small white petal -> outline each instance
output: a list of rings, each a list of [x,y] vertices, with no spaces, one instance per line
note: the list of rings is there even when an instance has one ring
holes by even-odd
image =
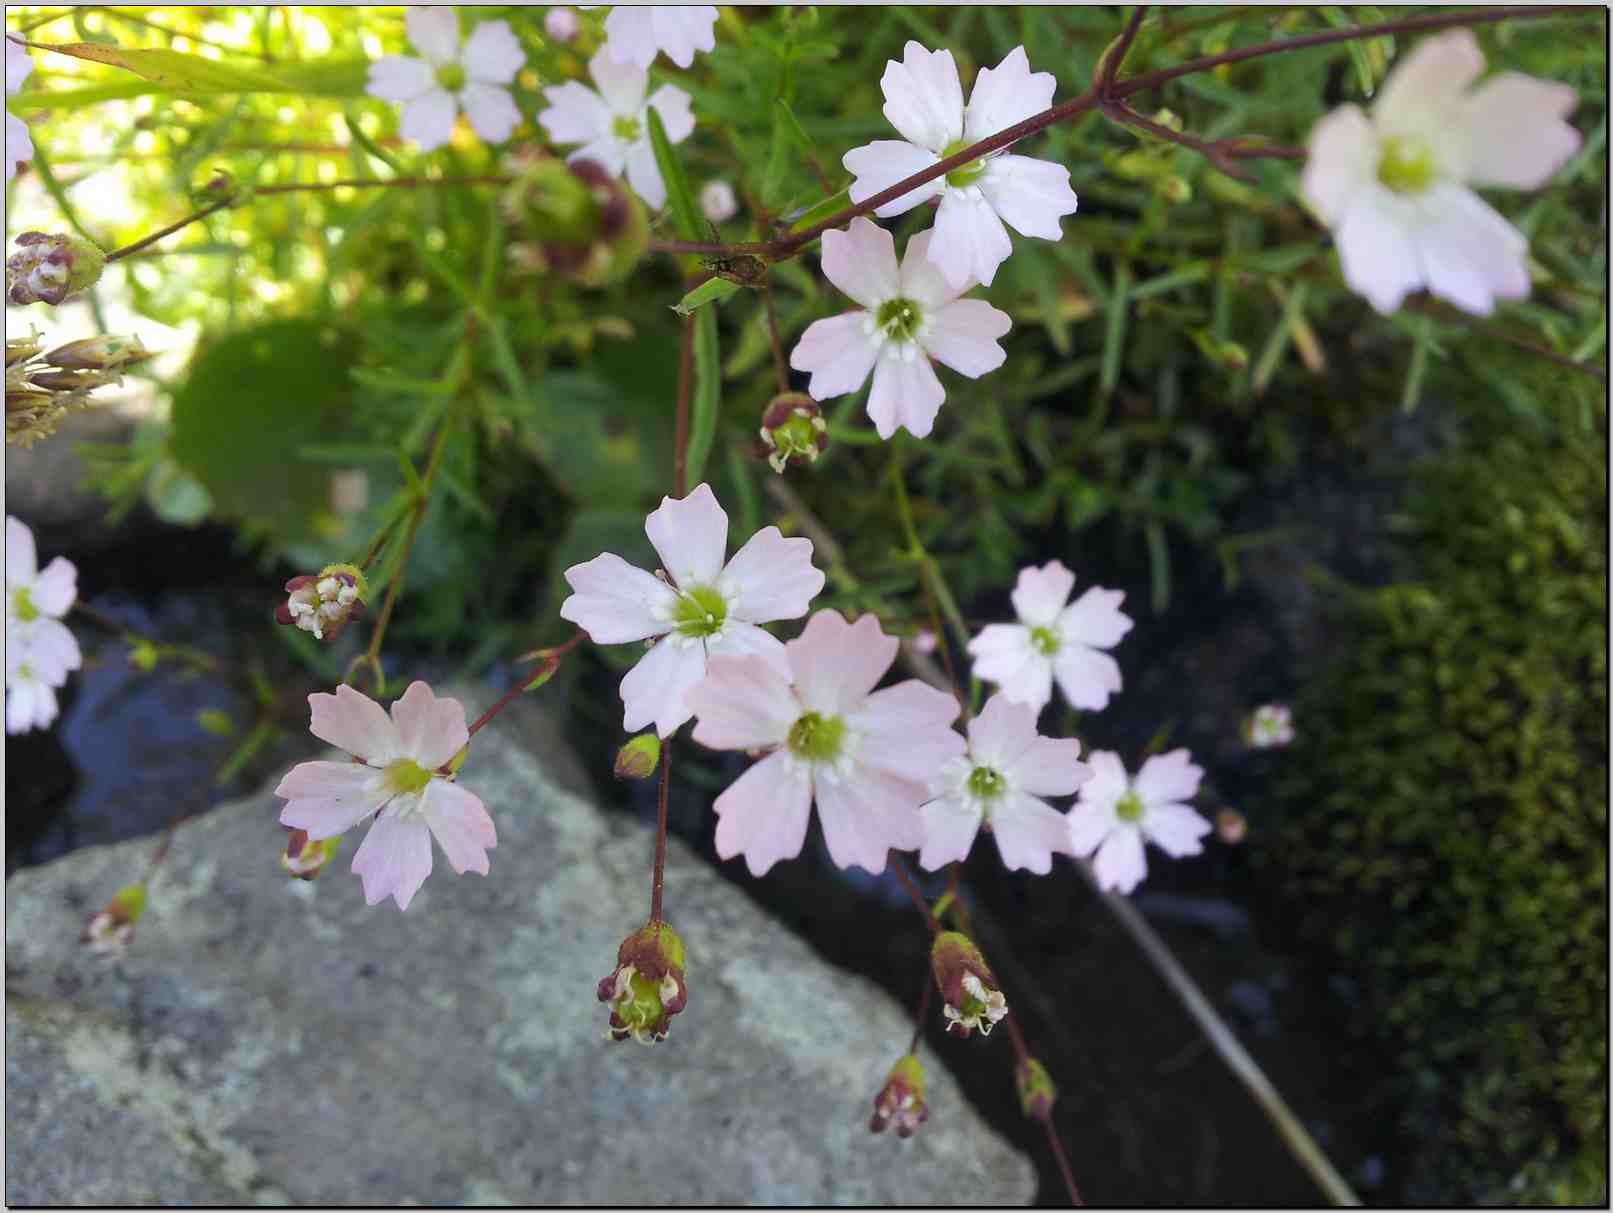
[[[436,88],[404,104],[399,123],[399,135],[416,143],[422,152],[428,152],[446,144],[451,137],[457,110],[454,96],[440,88]]]
[[[433,779],[422,794],[420,814],[457,874],[472,871],[486,876],[489,870],[488,850],[497,846],[496,828],[482,801],[466,789],[442,779]]]
[[[1417,248],[1408,230],[1412,225],[1408,205],[1374,180],[1361,187],[1351,199],[1334,233],[1344,279],[1353,291],[1365,297],[1379,313],[1389,314],[1397,310],[1406,295],[1422,286],[1422,273]]]
[[[578,82],[573,81],[545,88],[543,92],[550,106],[539,114],[538,121],[554,142],[561,144],[581,144],[607,137],[611,134],[612,112],[601,96]],[[610,171],[620,173],[620,162]]]
[[[338,686],[333,694],[315,693],[308,696],[311,712],[310,733],[374,766],[384,766],[398,758],[406,756],[394,722],[379,704],[344,683]]]
[[[1008,315],[981,299],[960,299],[947,304],[935,314],[931,328],[922,340],[927,352],[952,369],[971,378],[978,378],[1002,365],[1007,355],[997,340],[1006,335],[1012,325]]]
[[[416,679],[391,707],[391,715],[397,729],[402,751],[425,769],[432,770],[449,762],[469,741],[464,706],[457,699],[437,697],[427,683]]]
[[[860,203],[939,162],[940,156],[910,143],[891,140],[879,140],[848,151],[843,157],[842,164],[855,178],[848,191],[852,202]],[[946,187],[945,176],[940,176],[876,208],[875,213],[883,219],[899,215],[940,194]]]
[[[614,553],[604,553],[594,559],[567,569],[564,575],[574,592],[563,601],[559,614],[586,631],[595,644],[624,643],[662,634],[669,630],[668,615],[675,593],[665,582],[633,566]]]
[[[1089,710],[1100,710],[1105,707],[1110,696],[1122,689],[1121,671],[1115,659],[1106,653],[1080,646],[1073,646],[1060,652],[1054,661],[1053,671],[1061,692],[1073,707]]]
[[[410,42],[431,65],[439,67],[457,62],[459,50],[459,25],[457,15],[451,6],[419,6],[409,8],[404,19]]]
[[[369,67],[366,91],[371,96],[390,102],[408,102],[437,87],[432,67],[420,59],[389,54],[374,62]]]
[[[1113,890],[1122,894],[1129,894],[1146,875],[1147,868],[1141,833],[1136,827],[1121,826],[1111,832],[1099,848],[1093,860],[1093,871],[1101,888]]]
[[[949,188],[944,192],[936,215],[935,238],[929,249],[930,259],[939,265],[950,284],[963,290],[972,280],[990,286],[998,266],[1012,253],[1012,242],[1000,218],[982,192],[976,188],[959,189]]]
[[[1145,761],[1132,785],[1133,790],[1146,806],[1190,799],[1197,793],[1204,769],[1192,763],[1190,752],[1182,747],[1164,754],[1152,756]]]
[[[730,559],[718,579],[719,587],[730,602],[731,617],[754,623],[797,618],[806,614],[814,597],[824,588],[825,575],[812,564],[813,547],[810,540],[802,537],[784,537],[776,526],[768,526],[757,532]]]
[[[878,347],[866,332],[867,312],[857,311],[816,321],[807,329],[791,353],[790,364],[793,368],[811,374],[807,390],[814,399],[824,400],[858,390],[868,378],[878,354]]]
[[[787,657],[785,670],[779,670],[764,658],[713,656],[708,661],[706,678],[686,694],[686,701],[698,718],[692,735],[697,742],[714,749],[755,749],[782,744],[802,710],[790,688]]]
[[[645,531],[661,559],[663,567],[678,586],[709,585],[715,581],[723,568],[729,526],[727,514],[718,503],[708,484],[702,483],[681,500],[663,496],[661,505],[646,518]]]
[[[1013,154],[1006,154],[991,159],[978,183],[979,188],[1001,219],[1025,236],[1053,240],[1062,238],[1060,218],[1078,210],[1078,198],[1069,183],[1069,170],[1062,164]]]
[[[397,819],[382,816],[371,826],[352,862],[351,870],[362,878],[366,904],[375,905],[389,896],[393,897],[400,910],[405,910],[432,870],[431,831],[423,818]]]
[[[636,116],[643,105],[649,76],[644,66],[638,66],[614,59],[607,49],[600,49],[589,62],[589,72],[613,113],[625,116]]]
[[[8,38],[5,42],[5,88],[8,95],[16,94],[33,69],[31,58],[26,49]]]
[[[1458,108],[1454,136],[1466,144],[1465,180],[1474,185],[1532,189],[1542,186],[1579,148],[1582,136],[1565,119],[1577,104],[1576,92],[1568,86],[1505,71],[1489,79],[1462,100]]]
[[[951,862],[961,862],[967,858],[979,829],[982,815],[977,808],[958,797],[946,796],[931,800],[919,809],[924,840],[919,855],[919,864],[927,870],[935,870]]]
[[[1067,828],[1067,845],[1069,853],[1083,858],[1091,855],[1109,835],[1116,825],[1112,813],[1107,807],[1078,801],[1065,816]]]
[[[897,428],[905,427],[916,437],[928,437],[946,395],[928,358],[922,355],[910,360],[901,356],[898,347],[886,345],[876,363],[866,410],[881,438],[889,439]]]
[[[1175,859],[1200,854],[1203,848],[1200,839],[1212,831],[1212,824],[1187,805],[1170,803],[1149,807],[1139,824],[1146,837]]]
[[[907,141],[939,154],[949,145],[962,137],[964,112],[962,91],[954,59],[949,49],[933,52],[910,40],[905,45],[902,61],[888,61],[881,80],[881,87],[886,100],[883,109],[885,116]]]
[[[459,96],[470,125],[485,142],[497,144],[508,140],[521,121],[521,113],[508,90],[497,85],[476,83],[467,86]]]
[[[926,783],[933,773],[966,750],[965,739],[950,726],[959,714],[959,704],[953,696],[912,678],[894,686],[873,692],[861,706],[847,715],[847,724],[863,738],[858,754],[859,765],[878,769],[916,783]]]
[[[993,624],[985,627],[969,644],[969,651],[974,658],[973,674],[983,680],[997,684],[1001,694],[1011,701],[1026,704],[1039,712],[1051,698],[1052,670],[1050,661],[1036,652],[1031,644],[1029,629],[1019,625]]]
[[[882,632],[877,616],[863,614],[854,624],[848,624],[837,611],[823,610],[813,613],[801,635],[785,645],[798,698],[808,710],[828,715],[841,715],[861,704],[895,660],[900,642]]]
[[[1060,636],[1090,647],[1109,648],[1117,644],[1133,627],[1133,621],[1119,609],[1124,599],[1124,592],[1094,586],[1089,588],[1073,603],[1059,614],[1058,631]]]
[[[1075,583],[1075,575],[1060,561],[1054,560],[1041,567],[1029,566],[1020,571],[1010,598],[1020,622],[1032,627],[1052,627],[1058,621]]]
[[[1484,57],[1471,30],[1454,29],[1424,39],[1396,65],[1377,94],[1371,114],[1380,135],[1408,135],[1444,143],[1450,140],[1449,122],[1454,117],[1458,101],[1484,68]]]
[[[657,642],[621,681],[620,690],[624,705],[624,729],[631,733],[653,723],[662,739],[668,737],[694,714],[686,701],[686,693],[701,681],[706,672],[706,653],[700,643],[681,643],[673,637]]]
[[[1332,111],[1316,123],[1311,132],[1302,185],[1305,199],[1325,224],[1337,226],[1358,191],[1375,180],[1380,152],[1377,134],[1361,109],[1354,105],[1344,105]]]
[[[1094,751],[1088,760],[1093,773],[1092,778],[1080,787],[1078,794],[1081,803],[1109,810],[1128,792],[1130,785],[1129,776],[1118,755],[1110,751]]]
[[[35,542],[30,528],[14,517],[7,515],[5,529],[5,574],[9,589],[23,583],[31,583],[38,570]]]
[[[925,796],[921,785],[860,766],[844,778],[817,778],[814,789],[825,842],[833,862],[842,869],[855,865],[874,875],[884,871],[889,850],[916,850],[923,844],[924,832],[918,808]]]
[[[865,308],[874,309],[899,294],[900,277],[891,234],[866,218],[859,216],[843,231],[826,231],[822,238],[822,265],[825,275],[840,291]]]
[[[991,829],[1003,862],[1009,870],[1025,869],[1036,875],[1046,875],[1051,869],[1051,856],[1056,853],[1065,853],[1071,848],[1067,818],[1036,797],[1019,792],[1009,792],[994,803],[991,809]]]
[[[1424,280],[1430,292],[1473,314],[1489,315],[1497,298],[1516,299],[1528,296],[1527,239],[1469,189],[1453,185],[1441,185],[1428,190],[1418,202],[1419,226],[1413,236],[1421,261]]]
[[[714,842],[718,856],[726,860],[742,854],[752,875],[761,876],[779,861],[797,856],[804,844],[813,792],[811,769],[779,753],[756,763],[718,797],[712,807],[718,818]]]
[[[651,144],[647,138],[635,143],[627,149],[625,157],[625,171],[629,184],[651,210],[659,209],[666,200],[666,188]]]
[[[977,75],[966,111],[964,138],[967,143],[975,143],[1050,108],[1056,85],[1055,77],[1049,72],[1031,72],[1023,45],[1009,52],[996,68],[982,68]]]
[[[715,26],[720,12],[715,6],[703,5],[649,5],[654,42],[678,68],[689,68],[696,52],[709,52],[715,48]]]
[[[696,123],[691,106],[691,99],[688,93],[676,86],[668,84],[660,87],[649,97],[648,106],[656,110],[661,119],[669,142],[675,144],[680,143],[692,133]]]
[[[473,31],[466,43],[460,59],[469,80],[492,85],[507,85],[512,83],[527,58],[517,38],[506,21],[494,20],[479,24]]]

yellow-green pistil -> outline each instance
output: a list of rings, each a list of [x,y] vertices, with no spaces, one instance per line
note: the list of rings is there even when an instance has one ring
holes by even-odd
[[[39,617],[41,611],[32,603],[30,589],[24,586],[13,589],[11,598],[12,606],[12,615],[18,622],[31,622]]]
[[[845,723],[840,717],[824,716],[814,712],[809,712],[799,718],[789,731],[787,742],[789,748],[796,756],[814,762],[831,761],[839,755],[845,734]]]
[[[1132,823],[1139,822],[1145,809],[1139,796],[1134,792],[1128,792],[1116,803],[1115,809],[1116,815],[1121,821]]]
[[[979,800],[986,801],[994,800],[1004,792],[1006,784],[1002,775],[994,769],[983,766],[978,766],[973,769],[966,784],[972,796]]]
[[[420,792],[428,785],[433,777],[432,773],[411,759],[399,758],[385,768],[385,779],[388,789],[395,795],[399,795]]]
[[[633,970],[619,999],[612,1004],[612,1008],[628,1028],[637,1032],[648,1031],[662,1019],[664,1007],[660,991],[660,983],[643,973]]]
[[[463,88],[467,79],[465,69],[459,63],[449,63],[436,68],[435,79],[439,85],[450,92],[456,92]]]
[[[903,298],[893,298],[881,304],[876,314],[876,326],[888,339],[901,342],[911,341],[916,337],[923,320],[922,310],[916,302]]]
[[[694,586],[681,592],[673,612],[673,624],[676,631],[683,636],[702,639],[717,634],[722,628],[726,619],[727,604],[719,592],[708,586]]]
[[[629,115],[617,115],[612,122],[612,132],[618,139],[629,143],[638,141],[641,136],[641,124],[636,117]]]
[[[1397,193],[1422,193],[1435,182],[1435,164],[1432,148],[1423,139],[1407,136],[1389,136],[1383,139],[1377,175],[1381,183]]]
[[[983,175],[986,169],[986,160],[982,157],[953,170],[945,175],[947,183],[951,187],[962,188],[975,184]],[[942,154],[942,160],[954,155],[970,145],[970,141],[960,139],[948,145]]]
[[[1059,639],[1057,635],[1051,628],[1038,626],[1030,629],[1030,644],[1039,655],[1046,657],[1053,657],[1059,650]]]

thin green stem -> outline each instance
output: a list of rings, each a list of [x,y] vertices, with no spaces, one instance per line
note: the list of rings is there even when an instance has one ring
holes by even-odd
[[[415,504],[412,508],[396,573],[388,588],[387,596],[365,655],[366,663],[379,673],[379,655],[387,628],[404,580],[408,560],[419,529],[430,501],[430,491],[441,460],[451,426],[446,417],[439,424]],[[378,695],[382,689],[379,685],[376,689]]]
[[[137,253],[160,240],[212,214],[233,204],[238,198],[233,193],[160,230],[107,254],[106,258],[108,262],[116,261]]]

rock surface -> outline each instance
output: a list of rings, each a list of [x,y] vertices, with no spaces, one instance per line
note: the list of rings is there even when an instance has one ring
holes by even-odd
[[[364,905],[348,842],[333,868],[311,886],[282,877],[277,801],[269,792],[220,808],[182,829],[128,957],[108,964],[77,945],[83,919],[142,869],[151,840],[80,851],[7,881],[6,1202],[13,1204],[644,1204],[785,1203],[1024,1204],[1035,1196],[1032,1167],[978,1118],[941,1065],[929,1065],[931,1121],[909,1142],[867,1132],[871,1100],[911,1030],[906,1012],[870,983],[832,969],[674,839],[667,858],[668,915],[689,947],[690,1005],[655,1048],[601,1041],[606,1015],[593,990],[645,910],[653,837],[639,825],[601,813],[558,735],[536,709],[519,704],[479,738],[463,778],[496,816],[500,837],[489,877],[454,876],[442,859],[408,913]]]

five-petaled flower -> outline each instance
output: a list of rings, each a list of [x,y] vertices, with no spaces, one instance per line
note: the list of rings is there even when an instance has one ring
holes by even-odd
[[[69,672],[81,666],[81,651],[71,631],[61,621],[76,598],[76,567],[58,555],[42,571],[38,567],[34,536],[18,518],[6,517],[6,732],[14,734],[48,726],[59,712],[54,689],[64,686]]]
[[[366,903],[374,905],[390,895],[405,910],[433,868],[432,838],[438,842],[456,873],[489,871],[487,851],[496,846],[496,828],[480,799],[439,772],[469,743],[464,708],[458,700],[436,697],[427,683],[416,680],[392,706],[390,717],[379,704],[347,685],[339,686],[334,694],[310,694],[312,734],[354,756],[357,762],[313,761],[297,765],[280,782],[274,794],[288,801],[279,818],[282,825],[305,831],[312,842],[337,837],[372,815],[376,817],[352,861],[352,869],[363,881]]]
[[[935,164],[1050,107],[1056,83],[1051,73],[1031,73],[1024,47],[1015,47],[996,68],[981,68],[966,108],[954,58],[949,50],[932,52],[909,40],[902,61],[888,61],[881,82],[885,115],[906,141],[879,140],[846,153],[842,163],[856,178],[850,188],[851,201],[859,203]],[[941,198],[934,229],[937,238],[928,245],[928,257],[941,267],[948,282],[962,290],[971,279],[990,285],[998,266],[1010,255],[1013,246],[1004,223],[1027,236],[1059,240],[1061,217],[1078,209],[1064,165],[999,151],[966,164],[879,207],[875,213],[881,217],[895,216],[935,197]]]
[[[1204,771],[1192,762],[1186,748],[1148,758],[1132,780],[1117,754],[1097,750],[1089,759],[1095,776],[1079,789],[1078,799],[1067,815],[1071,853],[1083,857],[1095,854],[1092,868],[1100,886],[1129,894],[1146,874],[1145,838],[1176,859],[1201,853],[1201,838],[1212,830],[1210,823],[1184,802],[1196,794]]]
[[[1499,73],[1475,88],[1470,87],[1484,69],[1484,57],[1471,30],[1455,29],[1425,40],[1392,72],[1375,99],[1370,117],[1354,104],[1341,105],[1313,128],[1303,185],[1307,201],[1334,233],[1346,283],[1382,313],[1395,312],[1406,295],[1422,287],[1471,314],[1489,315],[1496,299],[1521,299],[1529,293],[1526,237],[1470,190],[1469,185],[1533,189],[1543,185],[1580,146],[1580,134],[1565,119],[1577,102],[1573,88],[1512,72]]]
[[[919,863],[931,870],[966,858],[980,827],[991,831],[1003,861],[1010,870],[1024,868],[1043,876],[1050,871],[1052,854],[1068,851],[1068,830],[1065,817],[1041,797],[1070,795],[1093,774],[1079,759],[1079,741],[1046,738],[1036,732],[1037,710],[996,694],[968,725],[968,753],[946,763],[929,783],[934,798],[921,807],[925,833]]]
[[[877,691],[873,689],[895,660],[899,641],[883,632],[876,617],[866,614],[852,625],[834,611],[813,614],[801,636],[785,645],[787,669],[757,657],[713,659],[706,680],[686,697],[697,716],[694,740],[716,749],[772,750],[716,798],[716,851],[724,860],[742,854],[754,876],[801,852],[814,799],[832,861],[842,868],[855,864],[874,874],[884,870],[889,849],[914,850],[924,841],[919,806],[926,798],[925,779],[964,748],[963,738],[950,727],[959,710],[955,699],[914,679]]]
[[[958,298],[964,288],[949,285],[928,255],[937,233],[933,230],[911,237],[899,268],[891,235],[870,220],[858,216],[845,231],[826,231],[822,241],[822,266],[829,280],[863,309],[816,321],[808,328],[791,354],[790,366],[810,374],[809,393],[819,401],[858,390],[873,372],[867,410],[881,438],[890,438],[900,426],[921,438],[929,434],[946,395],[931,363],[931,357],[974,379],[1002,365],[1006,356],[998,341],[1012,327],[1009,317],[983,300]]]
[[[7,111],[5,117],[5,177],[8,182],[14,177],[18,167],[33,158],[34,150],[29,129],[24,121]],[[5,42],[5,90],[7,96],[16,94],[32,70],[31,58],[22,46],[6,37]]]
[[[652,208],[658,208],[665,202],[666,190],[649,136],[647,109],[656,109],[670,143],[677,144],[692,134],[695,124],[688,94],[674,85],[663,85],[646,99],[648,75],[644,67],[616,62],[602,49],[589,61],[589,72],[599,91],[572,80],[543,90],[550,107],[539,113],[538,120],[556,144],[582,144],[567,160],[594,160],[614,177],[625,176],[635,192]]]
[[[998,684],[1006,698],[1040,710],[1049,700],[1054,679],[1072,707],[1099,711],[1122,685],[1120,667],[1103,649],[1112,648],[1132,628],[1132,621],[1119,608],[1124,592],[1091,587],[1072,604],[1065,606],[1076,577],[1057,559],[1040,568],[1030,567],[1021,570],[1011,598],[1020,623],[987,625],[967,646],[974,659],[973,673],[981,679]]]
[[[521,115],[508,89],[527,58],[507,22],[499,20],[480,23],[461,47],[458,16],[451,6],[412,7],[405,16],[409,39],[424,59],[395,55],[384,56],[370,66],[366,92],[379,99],[403,104],[398,133],[417,143],[423,152],[433,150],[449,142],[457,113],[462,110],[479,136],[490,144],[506,141],[521,121]]]
[[[661,51],[680,68],[690,68],[695,52],[709,52],[715,48],[714,26],[719,17],[719,9],[708,5],[635,5],[614,5],[605,20],[607,41],[606,50],[615,62],[647,69]],[[584,10],[602,6],[583,5]]]
[[[1244,722],[1242,731],[1245,744],[1258,749],[1279,748],[1290,744],[1295,737],[1291,711],[1287,706],[1279,704],[1268,704],[1258,707]]]
[[[729,519],[705,483],[679,501],[668,498],[646,518],[645,529],[663,564],[661,577],[653,576],[609,552],[564,571],[573,592],[561,605],[560,615],[585,630],[596,644],[616,644],[660,638],[621,682],[625,729],[632,733],[654,722],[661,737],[670,735],[692,715],[685,694],[706,676],[709,657],[757,655],[782,671],[786,668],[784,645],[758,625],[803,616],[824,584],[824,574],[811,565],[812,543],[804,538],[784,538],[777,527],[762,528],[724,564]]]

